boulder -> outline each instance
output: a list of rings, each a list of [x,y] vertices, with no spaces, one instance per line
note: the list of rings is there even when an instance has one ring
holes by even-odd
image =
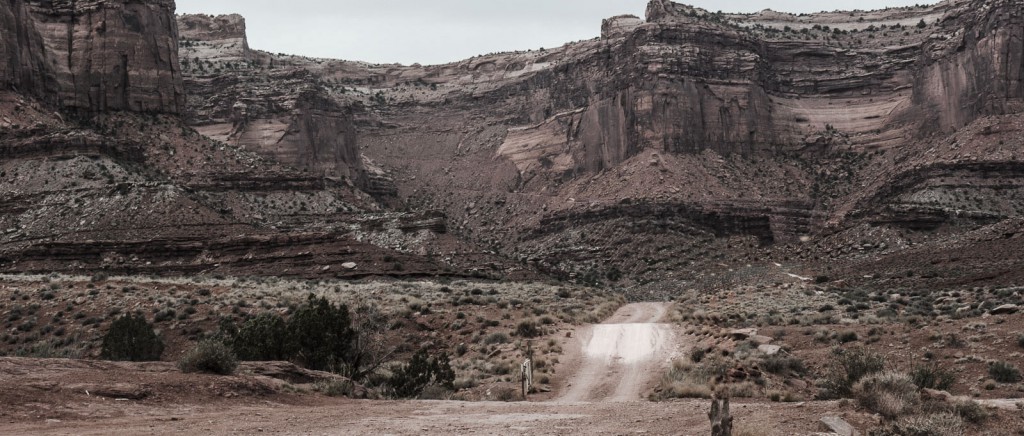
[[[996,307],[989,312],[994,315],[1003,315],[1016,313],[1019,309],[1019,306],[1012,304],[1007,304]]]
[[[843,419],[836,416],[824,416],[819,421],[824,429],[841,436],[858,436],[861,434],[854,427]]]
[[[738,341],[745,340],[751,337],[756,335],[758,330],[755,328],[747,328],[743,329],[733,329],[728,333],[731,338]]]

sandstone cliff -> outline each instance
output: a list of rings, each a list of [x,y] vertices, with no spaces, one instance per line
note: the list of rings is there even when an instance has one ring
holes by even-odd
[[[184,107],[184,94],[177,57],[177,30],[174,20],[174,2],[170,0],[144,2],[132,0],[78,1],[63,0],[51,1],[17,0],[8,5],[15,13],[16,33],[22,53],[20,82],[34,84],[24,90],[54,101],[63,107],[92,113],[115,110],[178,114]],[[56,84],[50,86],[45,78],[55,77]],[[43,91],[34,91],[39,85]]]
[[[445,234],[445,218],[430,214],[384,213],[375,201],[343,179],[360,165],[350,110],[322,94],[324,87],[300,72],[282,72],[296,87],[279,100],[268,97],[248,109],[232,100],[227,112],[242,130],[265,109],[287,120],[278,140],[259,150],[284,162],[206,138],[189,128],[179,117],[185,102],[177,53],[178,37],[173,1],[12,1],[0,3],[0,48],[7,57],[0,67],[0,246],[0,270],[22,272],[198,273],[298,275],[312,277],[356,277],[390,271],[397,275],[438,274],[443,266],[426,256],[439,246],[460,247],[460,242]],[[466,257],[448,254],[446,265],[466,263]],[[253,92],[278,93],[270,87]],[[352,261],[357,267],[341,268]]]
[[[6,63],[0,67],[2,82],[19,93],[0,93],[0,107],[12,108],[1,121],[0,161],[7,176],[0,219],[0,263],[17,270],[41,270],[59,262],[89,268],[258,271],[321,276],[345,258],[373,264],[374,271],[404,274],[384,253],[398,252],[420,272],[438,272],[433,256],[450,269],[541,272],[588,283],[623,280],[640,288],[673,276],[708,282],[777,258],[857,276],[906,252],[976,250],[979,274],[1001,281],[994,258],[1024,259],[1024,252],[984,253],[980,241],[1014,232],[1014,219],[1024,214],[1024,117],[1022,105],[1022,0],[975,0],[882,10],[794,15],[768,11],[752,14],[714,13],[664,0],[653,0],[644,19],[621,15],[601,22],[601,37],[541,50],[491,54],[444,65],[372,64],[265,53],[249,48],[241,16],[181,16],[165,30],[163,18],[171,2],[9,2],[0,7]],[[26,96],[97,115],[88,128],[64,122]],[[197,137],[176,118],[103,113],[119,109],[182,114],[186,122],[209,139]],[[164,55],[163,41],[180,32],[181,85],[176,59]],[[382,204],[416,210],[410,214],[377,213]]]
[[[50,97],[57,93],[55,79],[47,61],[42,38],[35,28],[24,2],[14,1],[0,4],[0,38],[0,70],[0,81],[4,89],[11,88],[18,89],[40,97]]]
[[[332,97],[326,83],[306,69],[287,67],[288,62],[270,54],[251,50],[248,46],[244,19],[237,15],[212,17],[203,15],[183,15],[178,17],[178,26],[181,30],[181,54],[185,68],[185,82],[189,97],[188,120],[201,132],[210,137],[253,151],[315,174],[347,180],[361,187],[369,188],[370,184],[359,151],[353,109],[344,102]]]

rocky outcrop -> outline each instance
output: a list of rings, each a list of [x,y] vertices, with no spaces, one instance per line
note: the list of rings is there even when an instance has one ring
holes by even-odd
[[[15,0],[8,5],[16,12],[15,32],[19,41],[21,72],[19,81],[28,85],[25,91],[54,100],[63,107],[90,113],[121,110],[158,113],[178,113],[184,108],[184,93],[177,57],[177,31],[174,21],[174,2],[170,0],[144,2],[132,0],[56,1]],[[46,78],[53,75],[57,84],[51,88]],[[42,90],[33,92],[40,85]]]
[[[247,42],[244,19],[237,15],[216,16],[184,15],[178,17],[178,26],[181,30],[181,54],[185,68],[185,82],[189,97],[188,120],[201,132],[210,137],[235,145],[320,176],[345,179],[363,188],[369,188],[371,184],[360,155],[352,107],[333,97],[322,78],[303,68],[289,68],[278,65],[285,64],[271,55],[250,50]]]
[[[603,20],[602,24],[601,37],[605,39],[624,37],[630,34],[637,27],[641,25],[644,21],[638,17],[631,15],[622,15]]]

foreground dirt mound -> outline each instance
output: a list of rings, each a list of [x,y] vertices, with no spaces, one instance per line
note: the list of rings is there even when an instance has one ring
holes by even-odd
[[[0,358],[0,404],[6,405],[0,413],[0,422],[26,422],[52,420],[84,420],[128,416],[155,410],[225,404],[234,406],[273,403],[304,404],[306,400],[292,392],[320,381],[339,379],[336,375],[303,369],[287,362],[246,362],[241,364],[236,376],[219,376],[182,373],[173,362],[132,363],[59,359]]]

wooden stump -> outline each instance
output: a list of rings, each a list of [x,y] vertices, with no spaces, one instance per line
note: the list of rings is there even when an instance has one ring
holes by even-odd
[[[731,436],[733,420],[729,413],[729,399],[727,398],[720,400],[715,396],[713,396],[711,410],[708,415],[711,421],[712,429],[712,436]]]

